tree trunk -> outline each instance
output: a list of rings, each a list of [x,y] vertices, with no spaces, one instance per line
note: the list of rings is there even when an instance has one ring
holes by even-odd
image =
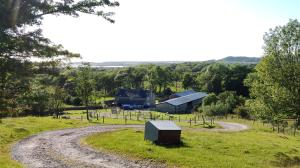
[[[85,104],[86,108],[86,112],[87,116],[86,116],[88,121],[89,121],[89,117],[88,108],[88,102],[87,100]]]
[[[294,134],[293,132],[294,136],[296,135],[296,131],[298,127],[298,123],[299,117],[297,117],[296,121],[295,119],[294,128]]]

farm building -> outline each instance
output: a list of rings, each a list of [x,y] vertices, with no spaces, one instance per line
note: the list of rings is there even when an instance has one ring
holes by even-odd
[[[192,90],[186,90],[186,91],[175,93],[169,96],[169,99],[178,98],[179,97],[186,96],[191,94],[198,93],[196,91]]]
[[[202,99],[207,96],[207,94],[202,92],[197,92],[195,93],[189,94],[185,96],[183,96],[176,98],[170,99],[166,101],[160,103],[156,105],[156,110],[161,112],[176,113],[191,113],[194,108],[201,103]]]
[[[145,107],[151,107],[155,106],[155,96],[153,92],[149,90],[137,89],[119,89],[116,95],[115,101],[118,106],[128,105],[136,107],[144,108]]]
[[[176,144],[180,143],[181,129],[181,128],[177,126],[174,122],[165,120],[166,121],[160,120],[155,120],[157,121],[151,120],[145,123],[145,134],[144,136],[145,140],[149,140],[156,143],[163,144]]]

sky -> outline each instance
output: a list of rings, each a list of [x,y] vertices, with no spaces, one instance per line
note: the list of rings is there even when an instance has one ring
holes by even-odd
[[[261,57],[263,54],[263,35],[271,29],[277,26],[286,24],[290,19],[296,19],[300,20],[300,0],[119,0],[120,6],[116,8],[109,8],[107,7],[103,10],[117,12],[113,18],[116,22],[113,24],[100,17],[82,14],[79,18],[74,18],[67,16],[45,16],[42,27],[44,36],[47,37],[57,44],[61,44],[67,49],[73,52],[81,54],[81,59],[71,60],[75,61],[103,62],[112,61],[199,61],[215,59],[219,59],[228,56],[250,56]]]

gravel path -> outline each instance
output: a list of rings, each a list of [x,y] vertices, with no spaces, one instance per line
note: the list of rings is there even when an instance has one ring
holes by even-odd
[[[108,125],[104,126],[95,126],[60,130],[44,132],[40,134],[29,137],[20,141],[12,147],[12,158],[22,163],[25,167],[34,168],[79,168],[83,167],[116,168],[156,168],[165,167],[165,165],[160,165],[150,160],[133,161],[122,158],[122,157],[96,151],[88,147],[80,145],[80,139],[90,134],[111,131],[123,128],[143,128],[143,125]],[[219,122],[217,123],[223,127],[223,129],[210,129],[216,131],[240,131],[248,128],[247,126],[235,123]]]

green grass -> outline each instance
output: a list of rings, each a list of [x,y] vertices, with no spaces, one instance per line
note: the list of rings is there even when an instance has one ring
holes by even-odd
[[[10,118],[6,118],[1,120],[0,127],[0,168],[22,167],[21,165],[11,159],[10,154],[10,150],[12,145],[19,140],[29,136],[43,131],[77,127],[94,125],[97,124],[102,124],[102,118],[98,118],[100,120],[92,119],[91,123],[86,120],[84,115],[83,121],[76,119],[52,119],[52,117],[30,117]],[[105,118],[104,124],[125,124],[125,120],[121,119],[115,119]],[[127,120],[127,124],[144,124],[144,121],[137,121]]]
[[[194,129],[184,129],[182,135],[183,146],[171,147],[159,146],[155,145],[148,141],[144,141],[143,132],[132,129],[128,129],[107,133],[96,134],[83,139],[83,142],[97,149],[101,149],[110,152],[119,154],[134,159],[151,159],[168,164],[171,167],[175,166],[178,167],[288,167],[300,167],[300,138],[271,132],[270,128],[257,123],[253,125],[251,130],[235,133],[204,132]],[[240,120],[238,122],[251,124],[251,122]]]
[[[12,160],[10,156],[10,149],[13,144],[17,141],[21,139],[40,132],[48,130],[54,130],[59,129],[76,127],[92,125],[93,124],[86,121],[74,120],[69,120],[53,119],[50,117],[23,117],[21,118],[10,118],[2,119],[2,123],[0,123],[0,167],[3,168],[22,167],[18,163]]]

